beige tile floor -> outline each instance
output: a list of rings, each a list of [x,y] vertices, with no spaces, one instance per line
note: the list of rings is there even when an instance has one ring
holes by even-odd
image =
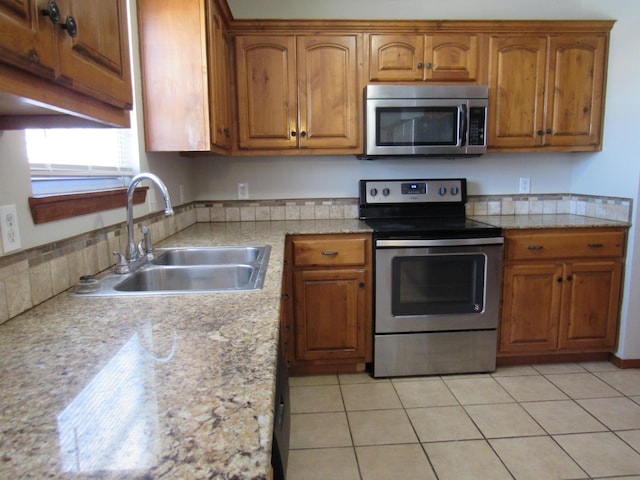
[[[385,379],[373,379],[367,374],[291,377],[291,440],[287,480],[375,480],[404,479],[417,480],[514,479],[518,480],[589,479],[640,479],[640,369],[619,369],[607,362],[592,362],[502,367],[492,374],[457,375]]]

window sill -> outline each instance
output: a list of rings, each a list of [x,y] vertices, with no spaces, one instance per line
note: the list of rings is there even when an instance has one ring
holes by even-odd
[[[98,212],[127,206],[127,189],[117,189],[104,191],[70,194],[29,197],[29,203],[34,223],[39,224]],[[137,187],[134,192],[133,204],[140,204],[146,201],[146,194],[149,187]]]

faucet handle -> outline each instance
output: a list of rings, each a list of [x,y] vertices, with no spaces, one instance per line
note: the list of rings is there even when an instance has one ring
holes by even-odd
[[[143,235],[144,239],[139,245],[139,251],[141,255],[147,254],[146,255],[148,259],[154,259],[153,249],[150,231],[147,226],[141,226],[140,229]],[[141,251],[142,243],[144,241],[144,246]]]
[[[115,268],[115,272],[118,274],[125,274],[130,273],[130,268],[127,261],[125,255],[121,252],[115,251],[114,250],[113,255],[117,256],[118,258]]]

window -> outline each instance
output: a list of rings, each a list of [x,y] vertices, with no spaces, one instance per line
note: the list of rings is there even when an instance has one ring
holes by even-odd
[[[35,129],[25,130],[26,149],[31,171],[32,195],[29,200],[33,221],[37,224],[89,214],[125,206],[127,201],[126,194],[129,179],[138,167],[137,135],[134,129],[86,128],[72,129]],[[147,187],[138,187],[134,195],[134,204],[145,202]]]
[[[103,190],[126,187],[126,179],[132,175],[137,159],[136,136],[132,129],[73,128],[75,129],[30,129],[25,131],[26,148],[31,171],[33,195],[45,195]]]

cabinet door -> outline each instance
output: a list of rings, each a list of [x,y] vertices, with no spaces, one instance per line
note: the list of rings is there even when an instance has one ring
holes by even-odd
[[[431,81],[445,82],[449,81],[472,82],[476,81],[478,77],[478,39],[477,35],[453,34],[426,35],[425,62],[424,68],[426,80]]]
[[[47,9],[47,1],[43,0],[0,0],[0,60],[26,70],[43,77],[53,79],[55,75],[56,53],[54,40],[56,27],[51,23],[49,17],[43,16],[41,11]]]
[[[542,126],[543,122],[546,61],[546,36],[495,36],[490,38],[489,105],[489,147],[517,148],[541,146],[543,138]]]
[[[366,352],[365,305],[365,290],[366,274],[364,270],[302,270],[294,273],[295,319],[295,360],[319,360],[365,358]]]
[[[222,148],[227,151],[231,149],[231,125],[230,94],[229,59],[230,47],[219,12],[214,10],[210,15],[211,46],[210,51],[210,87],[213,104],[211,108],[211,128],[212,144]]]
[[[559,320],[562,290],[562,267],[554,264],[522,265],[506,266],[504,270],[504,281],[502,315],[502,320],[500,328],[500,353],[513,353],[542,352],[555,350],[557,346]]]
[[[236,64],[237,72],[239,147],[260,149],[297,148],[297,116],[298,112],[295,63],[295,36],[244,36],[236,36]]]
[[[374,81],[418,81],[423,80],[424,74],[425,42],[425,36],[420,34],[398,34],[394,35],[372,34],[370,38],[370,63],[369,80]]]
[[[613,261],[569,263],[565,270],[565,285],[567,290],[563,297],[563,321],[560,328],[559,348],[574,349],[597,347],[615,348],[617,337],[617,330],[620,302],[622,271],[621,263]]]
[[[551,36],[550,43],[549,76],[547,98],[547,118],[545,128],[545,145],[598,146],[601,142],[601,122],[603,114],[603,91],[606,62],[605,46],[606,42],[604,36]]]
[[[359,125],[361,98],[361,93],[358,87],[357,60],[358,41],[360,37],[355,35],[343,36],[300,36],[297,40],[297,67],[299,102],[299,147],[304,148],[350,148],[359,146]]]
[[[89,2],[85,0],[58,0],[63,22],[70,17],[74,19],[77,26],[77,34],[73,37],[70,30],[59,30],[58,37],[60,75],[57,81],[69,85],[76,90],[120,108],[131,109],[133,103],[128,42],[128,16],[126,0],[103,0],[99,2]]]

